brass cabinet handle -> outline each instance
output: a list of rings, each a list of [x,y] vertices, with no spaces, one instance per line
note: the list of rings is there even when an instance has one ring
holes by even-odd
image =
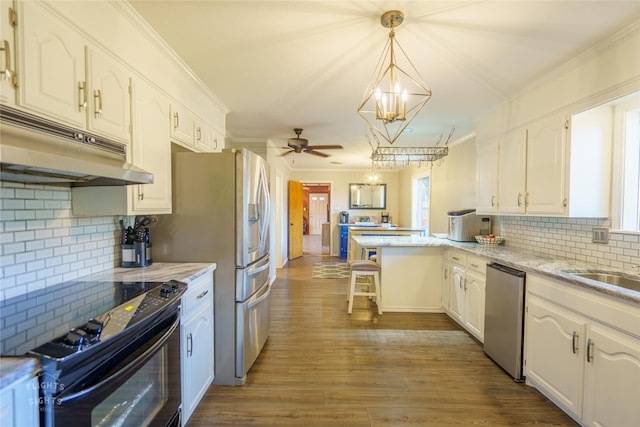
[[[86,85],[86,81],[82,81],[78,83],[78,103],[79,111],[82,112],[86,110],[87,104]]]
[[[201,139],[201,129],[199,126],[197,129],[197,140],[200,141]]]
[[[521,207],[521,198],[522,194],[520,193],[518,193],[517,202],[517,206],[520,207]]]
[[[180,113],[176,112],[174,114],[174,129],[177,129],[179,126],[179,114]]]
[[[573,331],[572,338],[572,350],[573,354],[576,354],[577,350],[577,341],[578,335],[576,331]]]
[[[495,205],[495,197],[493,194],[491,197],[491,207],[494,207]]]
[[[0,71],[0,74],[2,74],[2,79],[6,81],[13,81],[13,72],[11,68],[11,60],[10,45],[8,40],[3,40],[0,47],[0,51],[4,51],[5,55],[5,65],[4,69]]]
[[[101,90],[97,89],[99,90],[94,90],[94,114],[95,118],[100,118],[102,113],[102,95]]]
[[[587,349],[586,360],[589,364],[593,359],[593,355],[591,353],[591,348],[592,348],[594,344],[591,338],[589,338],[587,342]]]

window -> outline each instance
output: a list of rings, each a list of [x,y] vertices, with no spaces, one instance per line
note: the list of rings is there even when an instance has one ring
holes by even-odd
[[[625,231],[640,231],[640,92],[619,100],[614,107],[614,142],[616,157],[615,163],[620,167],[614,167],[614,184],[613,199],[614,207],[613,212],[614,225]]]
[[[423,228],[425,231],[425,235],[429,235],[430,202],[430,178],[427,174],[420,176],[413,177],[413,192],[412,202],[413,206],[412,213],[413,211],[412,226],[414,228]]]

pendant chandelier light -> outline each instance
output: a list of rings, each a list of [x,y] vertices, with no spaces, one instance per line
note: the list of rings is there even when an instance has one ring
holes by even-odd
[[[362,101],[357,110],[359,115],[383,138],[390,144],[394,143],[405,129],[426,104],[431,97],[431,91],[421,77],[417,70],[400,45],[395,39],[395,28],[403,22],[404,16],[402,12],[395,10],[384,12],[381,18],[381,24],[386,28],[390,28],[389,38],[384,48],[374,73],[374,77],[366,90]]]
[[[371,170],[366,172],[363,177],[363,183],[367,186],[377,186],[381,184],[382,182],[382,178],[374,169],[374,160],[372,156],[371,165]]]

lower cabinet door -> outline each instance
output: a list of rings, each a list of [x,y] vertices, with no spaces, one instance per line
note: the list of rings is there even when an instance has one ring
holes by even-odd
[[[212,305],[205,305],[195,313],[190,315],[182,326],[182,344],[183,372],[182,395],[182,421],[184,425],[195,410],[198,404],[214,379],[214,322]]]
[[[588,347],[588,361],[586,354],[583,421],[589,426],[640,426],[640,340],[601,325],[590,325],[587,343]]]
[[[484,326],[485,304],[485,279],[483,275],[467,271],[465,279],[465,309],[464,324],[465,328],[481,341],[484,342]]]
[[[579,418],[582,414],[583,368],[584,364],[586,335],[586,324],[583,319],[562,308],[540,300],[529,297],[526,319],[526,376],[528,382],[532,381],[548,397]]]
[[[457,321],[461,323],[463,320],[463,314],[465,298],[464,286],[465,272],[462,268],[454,265],[451,269],[450,293],[449,304],[450,309],[449,314]]]

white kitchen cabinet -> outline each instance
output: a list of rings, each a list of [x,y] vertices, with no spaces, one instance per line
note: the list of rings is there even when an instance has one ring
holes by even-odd
[[[131,126],[131,71],[122,65],[107,53],[94,47],[86,47],[87,79],[87,93],[88,98],[87,115],[87,126],[88,130],[128,144],[130,140]]]
[[[589,359],[585,361],[584,402],[583,420],[587,426],[609,426],[640,425],[640,406],[638,400],[640,389],[640,339],[631,337],[613,329],[605,327],[596,323],[591,323],[587,333],[587,351]]]
[[[208,274],[197,279],[188,285],[187,291],[183,297],[183,307],[181,316],[181,330],[182,352],[181,364],[182,374],[182,425],[185,425],[214,379],[214,324],[213,301],[213,274]]]
[[[445,311],[445,312],[449,313],[450,309],[450,286],[452,270],[452,265],[448,258],[448,251],[444,250],[443,253],[442,281],[442,291],[441,295],[442,307]]]
[[[610,105],[602,105],[568,117],[565,111],[557,112],[530,122],[526,125],[512,129],[505,136],[477,145],[477,213],[515,215],[575,217],[610,217],[611,164],[612,154],[612,110]],[[495,184],[497,175],[497,189]]]
[[[465,290],[464,311],[464,325],[466,329],[483,342],[484,332],[485,296],[485,292],[486,284],[485,275],[469,270],[466,272],[464,286]]]
[[[573,415],[580,417],[582,410],[583,374],[584,342],[586,327],[585,322],[576,315],[561,308],[530,297],[527,303],[526,324],[526,373],[527,381],[533,381],[545,390],[544,394],[550,397]]]
[[[171,213],[172,205],[171,174],[171,149],[169,127],[169,99],[162,93],[141,79],[136,79],[133,83],[133,112],[134,122],[130,161],[136,166],[154,174],[154,184],[142,184],[117,187],[72,187],[72,205],[74,215],[84,216],[101,215],[132,215],[165,214]]]
[[[213,152],[218,150],[220,135],[211,125],[200,119],[188,109],[175,101],[171,103],[171,137],[172,141],[193,151],[204,152]]]
[[[194,146],[197,151],[204,152],[213,152],[220,151],[222,142],[224,137],[221,133],[217,132],[213,127],[201,121],[196,121],[195,136],[195,142]]]
[[[195,133],[195,117],[191,111],[174,101],[171,104],[170,110],[171,118],[171,140],[192,150],[194,149]]]
[[[15,38],[14,34],[15,12],[13,1],[0,0],[0,103],[7,105],[11,105],[15,104],[16,93],[15,85],[16,81],[15,56]]]
[[[65,21],[47,6],[39,2],[20,2],[18,33],[20,60],[19,66],[20,80],[17,104],[38,114],[80,129],[86,129],[108,138],[128,144],[130,139],[130,79],[133,73],[118,60],[95,46],[91,46],[88,40],[70,24]]]
[[[498,212],[504,214],[525,214],[526,182],[526,157],[527,151],[526,138],[527,132],[525,128],[519,128],[509,132],[504,139],[499,148],[499,158],[498,163],[500,166],[499,174],[498,203]]]
[[[33,1],[19,1],[18,9],[17,41],[20,53],[19,76],[20,80],[17,104],[39,114],[81,129],[86,126],[86,116],[84,104],[87,93],[85,74],[85,51],[86,39],[70,25],[64,22],[48,8],[41,3]]]
[[[525,199],[526,213],[532,215],[565,215],[568,201],[566,196],[565,171],[568,166],[566,159],[567,121],[564,114],[557,114],[536,121],[527,127],[527,138],[526,195]]]
[[[449,305],[448,314],[474,336],[482,342],[484,338],[485,292],[486,286],[485,274],[486,261],[481,258],[466,254],[460,251],[452,250],[448,254],[450,265]]]
[[[2,427],[14,427],[35,426],[39,425],[39,398],[38,394],[39,388],[37,376],[26,376],[12,384],[2,384],[2,389],[0,392],[0,418]]]
[[[587,291],[568,284],[530,274],[527,277],[527,292],[525,330],[525,372],[527,383],[538,389],[571,416],[584,425],[593,426],[623,426],[640,425],[640,408],[637,404],[637,397],[640,393],[640,310],[638,306],[604,296],[594,295]]]
[[[476,145],[477,166],[476,171],[476,184],[477,188],[476,195],[476,207],[477,213],[488,214],[497,213],[498,209],[499,157],[499,138],[488,142]]]

